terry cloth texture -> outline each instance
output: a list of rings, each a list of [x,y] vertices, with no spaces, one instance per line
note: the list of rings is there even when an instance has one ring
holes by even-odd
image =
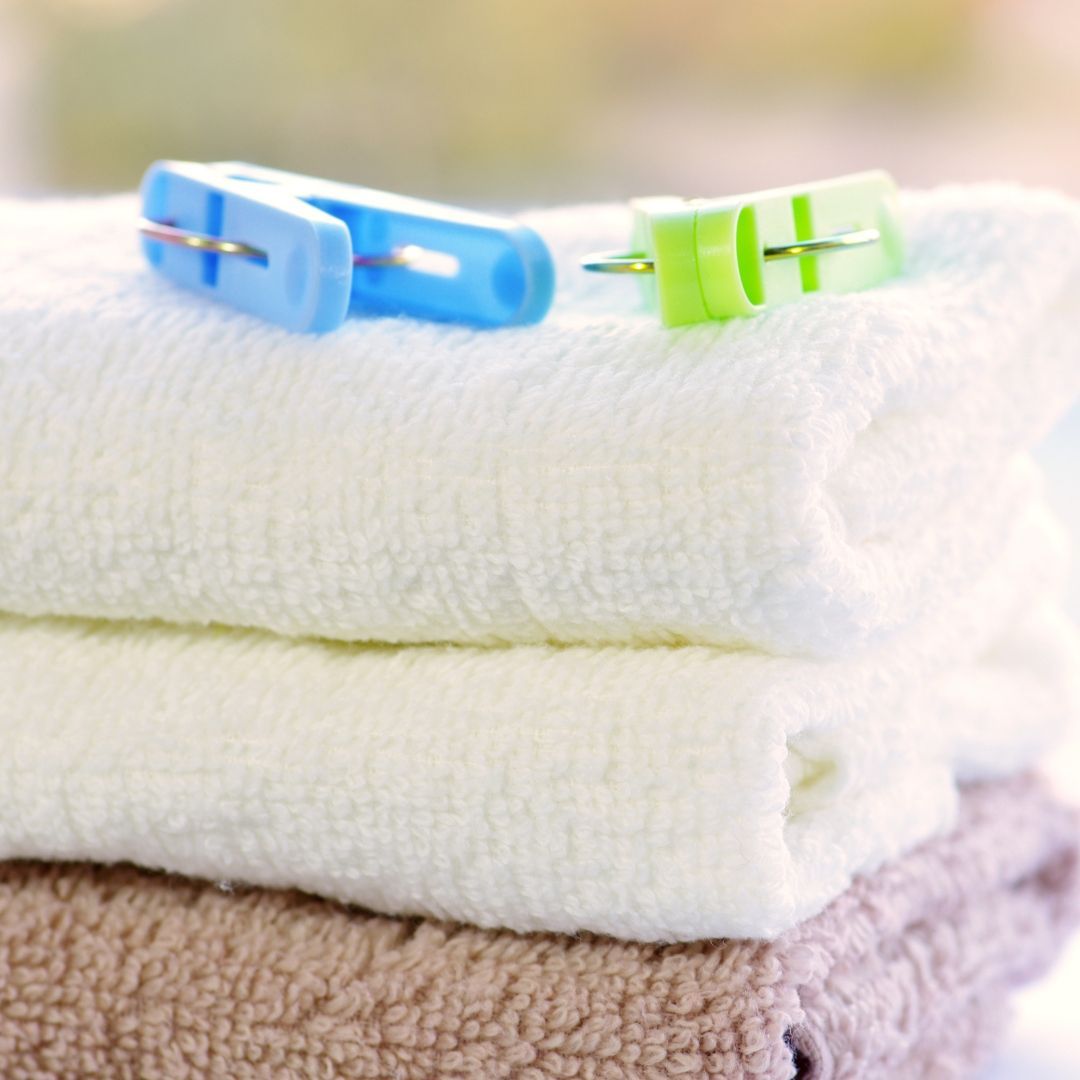
[[[1040,974],[1054,958],[1078,914],[1077,821],[1028,778],[967,789],[957,830],[857,883],[820,916],[772,943],[721,941],[662,947],[590,937],[521,936],[442,923],[374,917],[296,893],[255,890],[221,891],[210,885],[118,868],[14,862],[0,865],[0,1071],[9,1080],[136,1076],[147,1080],[360,1077],[382,1080],[545,1080],[575,1076],[584,1080],[752,1080],[938,1080],[971,1076],[1000,1041],[1011,988]]]
[[[995,491],[1006,459],[1032,444],[1080,390],[1080,207],[1058,195],[980,185],[905,196],[902,209],[911,253],[904,278],[859,294],[814,296],[755,318],[669,331],[642,310],[632,286],[581,272],[578,255],[625,243],[630,223],[623,207],[565,209],[526,216],[554,247],[561,281],[556,306],[542,326],[483,333],[406,319],[356,319],[327,337],[291,335],[171,286],[144,266],[136,248],[134,199],[0,203],[0,609],[18,613],[213,622],[346,640],[754,645],[774,652],[836,656],[884,637],[978,574],[995,555],[1015,506]]]
[[[1073,711],[1077,659],[1074,629],[1040,597],[1056,590],[1061,540],[1036,506],[1019,524],[1002,564],[949,611],[860,662],[828,663],[698,647],[378,647],[288,639],[255,631],[0,617],[0,857],[131,862],[201,877],[296,888],[392,914],[420,914],[518,930],[593,931],[635,940],[670,941],[726,936],[771,937],[820,910],[862,872],[953,826],[957,781],[1007,775],[1032,763],[1058,735]]]

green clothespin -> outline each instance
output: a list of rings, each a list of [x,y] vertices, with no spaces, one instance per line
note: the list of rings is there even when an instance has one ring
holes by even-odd
[[[875,170],[821,182],[715,199],[646,198],[633,200],[634,229],[632,253],[600,253],[581,260],[584,270],[651,275],[645,291],[667,327],[755,313],[813,292],[848,292],[870,287],[899,274],[904,260],[896,184],[887,173]]]

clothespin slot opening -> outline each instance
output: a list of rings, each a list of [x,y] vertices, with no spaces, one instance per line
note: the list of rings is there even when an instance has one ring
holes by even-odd
[[[762,272],[762,261],[770,257],[761,240],[756,213],[751,205],[744,205],[738,212],[735,233],[736,256],[739,279],[748,302],[755,307],[760,307],[764,302],[764,282]]]

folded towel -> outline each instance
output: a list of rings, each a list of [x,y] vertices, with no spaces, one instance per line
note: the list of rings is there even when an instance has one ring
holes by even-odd
[[[1038,506],[1018,526],[1001,565],[949,611],[857,663],[821,662],[707,648],[364,646],[290,639],[253,631],[0,617],[0,856],[132,862],[204,877],[296,888],[395,914],[423,914],[521,930],[594,931],[640,940],[689,940],[719,936],[771,937],[820,910],[861,872],[952,826],[956,781],[1008,774],[1031,763],[1058,735],[1074,702],[1075,633],[1041,598],[1057,581],[1062,542]]]
[[[402,1080],[588,1077],[604,1080],[723,1077],[727,1080],[835,1080],[969,1077],[1001,1038],[1010,989],[1042,972],[1058,953],[1080,910],[1076,818],[1027,779],[973,787],[964,794],[960,829],[857,883],[824,913],[772,944],[731,941],[657,947],[586,937],[531,936],[369,916],[294,893],[216,890],[212,886],[120,868],[12,863],[0,868],[0,1072],[26,1078],[107,1076],[260,1078],[359,1077]]]
[[[1014,507],[993,492],[1007,456],[1033,442],[1079,390],[1080,208],[1062,197],[995,186],[954,188],[904,198],[910,265],[903,279],[856,295],[818,295],[755,318],[670,332],[639,311],[633,287],[580,272],[577,255],[626,240],[628,215],[617,206],[554,211],[527,218],[554,246],[562,289],[552,317],[541,326],[490,334],[402,319],[357,319],[325,338],[291,335],[179,290],[145,269],[136,250],[132,199],[0,204],[0,609],[21,613],[215,622],[348,640],[733,644],[830,657],[893,632],[993,560]]]

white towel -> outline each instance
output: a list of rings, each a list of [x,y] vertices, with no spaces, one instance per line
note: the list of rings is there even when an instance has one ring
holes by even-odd
[[[253,631],[0,617],[0,857],[125,860],[199,876],[301,888],[387,912],[428,914],[520,930],[593,931],[648,940],[775,935],[825,906],[852,878],[952,825],[957,781],[1009,774],[1031,763],[1055,738],[1073,704],[1076,648],[1072,630],[1042,599],[1059,577],[1062,541],[1035,510],[1022,520],[994,571],[948,610],[858,663],[821,662],[710,648],[373,646],[291,640]]]
[[[1080,210],[1066,198],[1004,187],[966,187],[904,198],[910,265],[903,279],[856,295],[812,297],[752,319],[668,331],[639,309],[630,283],[581,273],[576,256],[625,241],[627,214],[611,207],[545,212],[528,218],[554,245],[561,287],[552,316],[540,327],[483,333],[405,319],[356,319],[324,338],[290,335],[177,289],[145,269],[135,247],[133,199],[0,203],[0,609],[16,612],[228,623],[353,641],[721,643],[832,657],[888,637],[942,596],[958,591],[995,556],[1016,506],[994,491],[1006,458],[1042,433],[1080,386]]]

